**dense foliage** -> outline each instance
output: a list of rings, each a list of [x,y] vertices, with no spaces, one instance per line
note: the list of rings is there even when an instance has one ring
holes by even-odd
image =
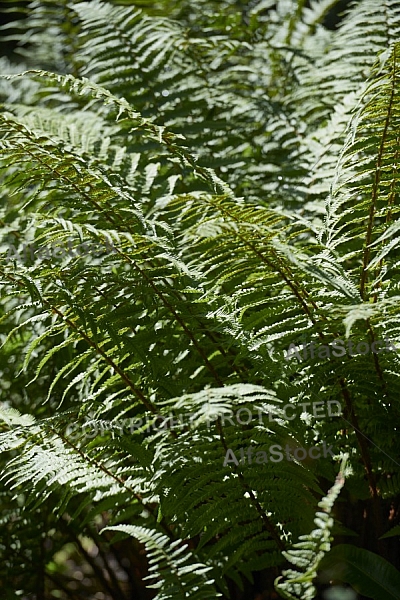
[[[2,477],[0,483],[0,587],[2,599],[180,600],[306,598],[400,598],[399,505],[400,496],[399,407],[400,280],[398,243],[400,122],[400,1],[358,0],[349,6],[337,29],[327,28],[336,0],[236,0],[88,2],[34,0],[12,26],[19,45],[15,59],[1,59],[0,170],[0,259],[1,281],[0,444]]]

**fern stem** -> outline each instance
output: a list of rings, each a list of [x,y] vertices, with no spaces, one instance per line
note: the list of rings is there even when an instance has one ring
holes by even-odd
[[[248,493],[251,499],[251,503],[254,507],[259,515],[266,530],[275,542],[280,551],[285,550],[285,545],[281,539],[273,524],[265,513],[250,487],[247,484],[243,475],[235,464],[230,466],[238,477],[240,483],[244,491]],[[218,417],[216,425],[224,451],[228,453],[228,447],[224,436],[220,417]]]
[[[71,447],[74,451],[78,453],[83,460],[89,464],[93,465],[100,470],[120,484],[125,489],[137,499],[152,516],[157,523],[157,516],[149,504],[144,503],[141,495],[136,493],[122,478],[115,474],[102,464],[95,459],[88,456],[78,447],[76,446],[61,433],[50,426],[48,426],[49,430],[55,435],[59,437],[66,445]],[[175,537],[170,529],[167,525],[163,516],[160,524],[171,541],[175,541]]]
[[[291,279],[284,271],[280,265],[281,261],[272,247],[271,252],[277,262],[273,265],[269,259],[253,245],[253,243],[239,233],[236,233],[238,239],[246,246],[250,248],[255,255],[273,271],[277,271],[282,277],[295,296],[298,300],[303,309],[314,325],[318,324],[314,319],[311,311],[302,297],[299,291],[293,283],[294,278]],[[217,209],[239,225],[238,229],[240,232],[240,227],[241,221],[230,211],[218,204]],[[319,308],[311,298],[310,302],[315,311]],[[308,292],[304,289],[301,290],[306,298],[308,296]],[[210,202],[211,206],[215,206],[214,204]],[[286,267],[289,271],[287,264]]]
[[[353,409],[349,392],[343,379],[340,379],[340,383],[343,397],[344,397],[349,418],[355,432],[358,443],[361,451],[361,455],[367,475],[372,501],[375,526],[375,533],[378,540],[378,547],[381,552],[385,552],[383,542],[379,538],[383,533],[379,499],[375,475],[372,468],[372,464],[368,447],[365,441],[365,438],[359,427],[357,417]]]
[[[139,265],[130,259],[130,257],[123,252],[117,249],[117,252],[123,256],[127,257],[130,263],[147,282],[158,296],[165,306],[169,310],[193,344],[200,356],[218,384],[223,388],[223,382],[204,352],[194,335],[187,326],[182,318],[173,307],[171,304],[154,283],[152,279],[148,277],[145,271],[141,269]]]
[[[104,352],[102,350],[86,333],[82,331],[68,318],[64,316],[62,312],[55,307],[50,305],[51,310],[59,316],[95,350],[119,375],[129,389],[133,392],[136,397],[140,399],[145,407],[154,414],[157,414],[157,409],[145,396],[141,390],[135,386],[126,373]]]
[[[398,179],[397,168],[399,157],[400,138],[398,136],[396,139],[396,149],[394,154],[393,165],[393,174],[392,179],[390,185],[390,191],[389,195],[388,202],[389,209],[386,215],[386,223],[389,224],[393,219],[392,211],[391,207],[394,206],[396,195],[396,180]],[[384,263],[384,259],[382,258],[377,266],[375,270],[375,280],[378,279],[379,274],[381,271]],[[382,288],[382,281],[380,278],[377,283],[377,289],[373,297],[373,302],[377,304],[378,298],[378,290]],[[382,242],[381,247],[384,246],[384,242]]]
[[[367,269],[370,253],[369,245],[371,244],[373,228],[378,197],[378,190],[381,177],[384,148],[387,138],[388,130],[393,108],[395,91],[396,53],[396,46],[394,46],[393,53],[393,65],[391,83],[392,81],[391,91],[387,109],[385,121],[381,138],[377,159],[373,185],[372,188],[372,195],[367,228],[360,283],[360,296],[365,301],[365,288],[368,276]]]
[[[385,397],[388,397],[388,392],[387,383],[384,377],[383,371],[380,364],[379,358],[377,353],[373,352],[373,358],[375,369],[380,380],[382,385],[382,389]],[[370,319],[367,319],[367,324],[370,336],[371,346],[376,340]]]

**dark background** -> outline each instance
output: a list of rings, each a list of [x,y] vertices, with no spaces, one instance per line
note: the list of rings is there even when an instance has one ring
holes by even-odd
[[[0,2],[0,28],[16,19],[23,16],[18,12],[20,8],[29,6],[29,2],[25,1],[11,1],[7,2]],[[324,25],[329,29],[336,29],[340,21],[341,13],[351,4],[352,0],[340,0],[336,6],[331,10],[329,11],[324,20]],[[0,29],[0,55],[11,57],[14,53],[17,44],[11,40],[5,40],[4,38],[12,34],[14,30],[4,30]],[[18,60],[18,58],[15,54],[12,59]],[[131,4],[135,4],[134,0]]]

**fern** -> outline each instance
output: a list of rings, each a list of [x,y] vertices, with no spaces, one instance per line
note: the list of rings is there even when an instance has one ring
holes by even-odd
[[[333,486],[326,497],[321,500],[318,505],[322,510],[316,513],[315,523],[318,529],[313,530],[310,535],[300,537],[301,541],[293,545],[293,549],[284,554],[289,562],[298,567],[307,569],[306,573],[300,573],[291,569],[283,573],[288,579],[284,582],[280,582],[281,577],[277,578],[275,586],[281,596],[290,600],[294,600],[297,598],[314,598],[316,591],[312,583],[316,576],[318,566],[325,553],[330,550],[330,531],[333,525],[333,519],[329,516],[334,503],[344,484],[344,473],[348,456],[342,460],[340,471]]]
[[[106,528],[113,531],[122,532],[135,537],[145,544],[148,553],[151,575],[147,578],[162,577],[162,590],[156,596],[156,600],[166,600],[170,598],[215,598],[221,596],[212,589],[213,580],[205,580],[204,575],[212,568],[198,563],[187,564],[190,556],[188,553],[182,556],[187,546],[181,544],[182,540],[177,540],[171,544],[167,536],[139,527],[122,525]],[[149,586],[156,589],[161,587],[159,581]]]
[[[331,354],[332,344],[399,343],[397,185],[399,94],[399,5],[395,0],[353,2],[335,30],[325,26],[338,1],[172,2],[57,2],[42,0],[26,8],[27,19],[14,20],[20,64],[1,58],[0,171],[1,380],[0,385],[1,515],[1,578],[7,600],[15,595],[74,599],[83,593],[125,600],[130,593],[147,598],[143,582],[150,581],[157,598],[253,598],[278,592],[289,598],[314,598],[323,584],[315,579],[332,533],[339,543],[352,531],[377,573],[375,598],[381,593],[379,573],[394,572],[375,558],[378,553],[400,568],[386,533],[395,526],[399,487],[398,423],[399,359],[394,345],[386,351]],[[332,449],[317,459],[299,459],[296,448]],[[88,574],[90,591],[73,581],[73,563]],[[344,466],[335,482],[338,460],[348,455],[347,481],[342,491]],[[282,460],[251,461],[245,456],[268,456],[281,447]],[[359,582],[359,574],[347,571],[339,581]],[[293,344],[300,352],[299,358],[286,356]],[[317,530],[311,532],[317,507]],[[34,535],[44,542],[27,543]],[[285,560],[301,570],[288,569]]]

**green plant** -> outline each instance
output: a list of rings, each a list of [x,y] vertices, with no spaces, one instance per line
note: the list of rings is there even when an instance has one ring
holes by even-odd
[[[360,592],[381,599],[387,572],[397,582],[398,540],[386,534],[398,521],[399,481],[398,425],[399,358],[396,351],[339,356],[314,351],[301,361],[284,359],[290,344],[328,346],[343,338],[369,343],[399,338],[398,198],[400,6],[394,0],[354,2],[335,31],[323,23],[335,1],[221,2],[50,2],[31,3],[27,20],[18,21],[23,67],[2,59],[0,135],[1,161],[1,368],[2,534],[0,541],[2,597],[79,598],[88,594],[73,574],[80,563],[94,598],[152,597],[141,582],[149,575],[159,599],[272,597],[315,598],[314,578],[332,535],[339,542],[357,535],[353,550],[375,563],[373,589],[361,584]],[[328,497],[343,455],[348,455],[347,481],[335,505],[336,523],[324,516],[321,539],[312,527],[318,503],[329,512],[343,482],[344,468]],[[325,579],[359,585],[359,572],[352,571],[353,554],[346,549],[347,572],[321,565],[321,590]],[[247,447],[271,457],[273,447],[286,448],[280,461],[225,461]],[[333,448],[319,459],[294,460],[296,447]],[[342,416],[317,415],[315,402],[342,406]],[[278,578],[289,556],[304,575],[288,570],[287,582]],[[148,553],[148,564],[141,555],[143,544]],[[252,419],[237,419],[238,410]]]

